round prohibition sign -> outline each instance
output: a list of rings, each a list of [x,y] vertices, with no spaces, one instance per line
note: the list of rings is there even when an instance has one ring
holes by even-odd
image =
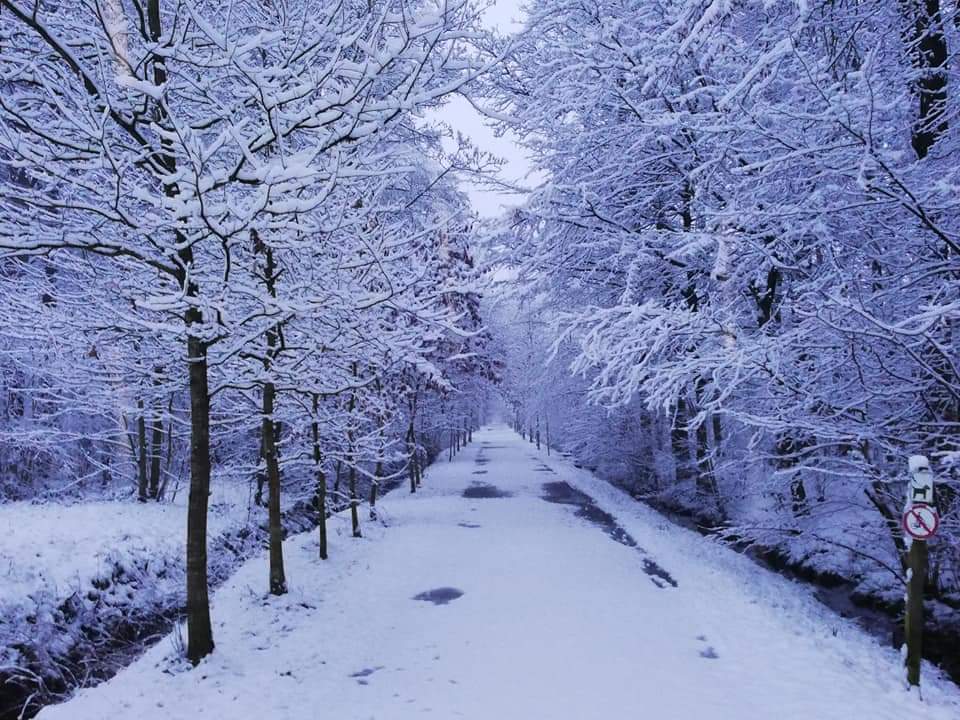
[[[905,532],[913,538],[919,540],[927,540],[935,534],[938,528],[940,520],[937,510],[933,506],[923,505],[915,505],[905,510],[902,520],[902,525]]]

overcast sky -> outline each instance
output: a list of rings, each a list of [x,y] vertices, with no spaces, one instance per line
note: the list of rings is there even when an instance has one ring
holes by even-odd
[[[443,121],[468,138],[481,150],[492,153],[506,161],[502,173],[502,179],[512,183],[522,183],[529,168],[529,162],[511,133],[497,138],[488,122],[463,98],[455,97],[433,116]],[[464,181],[461,186],[482,218],[491,218],[501,215],[504,209],[519,204],[519,195],[484,189]],[[507,33],[520,29],[521,12],[518,0],[498,0],[486,13],[484,18],[488,27]]]

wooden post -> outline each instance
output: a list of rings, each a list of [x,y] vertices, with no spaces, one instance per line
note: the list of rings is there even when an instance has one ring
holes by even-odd
[[[926,541],[913,539],[911,544],[908,556],[909,577],[907,585],[907,593],[905,617],[905,636],[907,648],[906,663],[908,684],[912,686],[919,686],[922,656],[922,642],[924,618],[923,598],[925,581],[927,575],[928,549]]]
[[[905,660],[908,684],[920,687],[924,614],[923,600],[928,566],[928,548],[925,538],[931,537],[935,533],[938,522],[934,501],[934,482],[928,457],[915,454],[908,459],[911,481],[908,487],[903,526],[909,544],[907,590],[904,621],[905,625],[906,656]],[[910,516],[917,517],[921,512],[930,515],[933,524],[911,529]]]

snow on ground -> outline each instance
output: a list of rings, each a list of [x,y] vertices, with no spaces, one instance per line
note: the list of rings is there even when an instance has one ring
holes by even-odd
[[[960,716],[960,690],[926,668],[924,701],[904,690],[898,655],[814,601],[809,591],[765,571],[711,541],[674,526],[602,482],[554,457],[549,459],[502,426],[477,433],[473,444],[452,463],[441,461],[428,472],[425,491],[414,496],[396,492],[382,499],[383,524],[366,523],[364,539],[353,539],[344,520],[334,520],[330,562],[318,561],[313,533],[295,537],[285,545],[291,593],[279,599],[263,595],[264,557],[249,562],[213,596],[217,651],[193,670],[174,660],[176,641],[167,638],[111,681],[40,713],[41,720],[100,720],[107,717],[135,717],[139,720],[357,718],[591,719],[608,718],[804,720],[915,718],[946,720]],[[601,527],[603,512],[544,501],[544,483],[566,483],[592,495],[643,549],[629,546],[622,530]]]
[[[87,587],[90,580],[98,575],[108,557],[124,553],[140,556],[180,558],[185,552],[187,492],[180,492],[175,504],[139,503],[128,500],[118,501],[87,502],[70,505],[17,502],[0,505],[0,602],[0,607],[20,604],[29,596],[41,590],[55,597],[67,597],[75,590]],[[214,537],[246,517],[248,489],[235,484],[213,483],[209,532]]]

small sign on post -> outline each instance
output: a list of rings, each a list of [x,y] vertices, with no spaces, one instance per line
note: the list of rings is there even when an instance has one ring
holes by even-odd
[[[934,482],[928,458],[920,455],[910,456],[908,462],[911,478],[907,493],[906,504],[902,520],[902,526],[909,542],[907,590],[905,613],[906,663],[908,684],[919,687],[922,654],[923,614],[923,594],[927,574],[928,550],[926,541],[935,534],[939,526],[939,516],[934,503]]]
[[[935,534],[939,526],[939,516],[937,511],[934,507],[925,505],[914,505],[905,511],[902,522],[903,528],[908,535],[915,540],[923,541],[927,540]]]
[[[911,481],[908,499],[908,504],[921,504],[928,505],[933,503],[933,478],[928,459],[924,456],[918,455],[909,457],[908,463],[911,476]]]

